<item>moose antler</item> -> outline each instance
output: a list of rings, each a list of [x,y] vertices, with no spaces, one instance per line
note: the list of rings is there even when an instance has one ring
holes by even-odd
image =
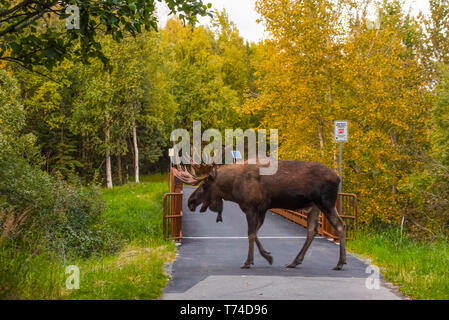
[[[190,165],[191,170],[189,170],[184,166],[180,164],[177,165],[177,168],[173,168],[174,176],[180,180],[184,183],[191,185],[197,185],[208,177],[211,170],[214,165],[213,163],[209,164],[209,158],[206,154],[207,159],[204,159],[206,163],[197,164],[193,163],[192,158]],[[191,151],[198,157],[198,152],[195,149]]]
[[[184,183],[195,186],[199,184],[199,183],[207,178],[207,175],[198,177],[189,172],[186,168],[179,170],[175,168],[172,168],[174,176],[180,180]]]

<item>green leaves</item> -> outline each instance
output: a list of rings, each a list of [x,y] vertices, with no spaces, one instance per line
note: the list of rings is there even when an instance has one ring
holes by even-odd
[[[32,161],[39,162],[40,158],[37,156],[38,152],[35,143],[35,137],[31,134],[26,135],[22,134],[25,124],[25,112],[19,101],[19,93],[16,80],[9,76],[6,71],[0,69],[0,153],[4,155],[22,156],[27,155]]]
[[[89,57],[99,57],[104,63],[108,62],[99,45],[99,37],[105,34],[110,34],[115,41],[120,41],[127,33],[136,36],[144,29],[157,29],[155,13],[155,0],[105,0],[101,1],[79,0],[40,0],[31,2],[26,0],[22,0],[16,7],[7,1],[0,1],[0,17],[3,21],[0,27],[0,60],[14,61],[20,63],[30,69],[38,65],[42,65],[51,70],[65,58],[74,61],[79,60],[86,64]],[[175,13],[179,12],[182,20],[195,24],[197,15],[206,15],[208,6],[204,5],[201,0],[167,0],[168,7]],[[77,5],[79,9],[80,29],[67,29],[65,23],[74,13],[66,13],[67,5]],[[60,42],[51,41],[58,38]],[[43,21],[44,15],[48,17]]]
[[[166,29],[162,31],[163,39],[166,44],[170,58],[170,77],[173,82],[173,95],[178,105],[178,111],[176,115],[176,126],[191,130],[193,121],[202,121],[203,127],[223,129],[233,127],[246,127],[245,117],[238,113],[238,107],[242,104],[246,82],[246,63],[239,63],[245,60],[245,49],[243,41],[233,29],[235,38],[231,41],[223,40],[218,36],[216,40],[214,33],[202,27],[192,29],[175,20],[169,20]]]

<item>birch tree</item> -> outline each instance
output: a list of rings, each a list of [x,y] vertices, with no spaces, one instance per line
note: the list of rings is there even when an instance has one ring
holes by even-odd
[[[363,199],[361,221],[368,222],[375,218],[385,221],[397,221],[401,216],[401,199],[408,196],[400,190],[407,176],[419,163],[419,155],[425,152],[427,142],[425,123],[429,113],[429,81],[425,67],[418,55],[422,33],[416,20],[404,13],[399,1],[383,1],[377,8],[380,18],[378,27],[372,28],[365,2],[340,1],[288,0],[273,1],[259,0],[256,5],[271,36],[264,44],[264,59],[260,66],[258,85],[261,93],[257,98],[248,100],[246,107],[248,112],[257,112],[263,115],[263,127],[280,129],[280,158],[319,161],[333,167],[336,159],[336,146],[332,134],[334,120],[348,120],[350,125],[350,142],[345,145],[344,190],[356,193]]]

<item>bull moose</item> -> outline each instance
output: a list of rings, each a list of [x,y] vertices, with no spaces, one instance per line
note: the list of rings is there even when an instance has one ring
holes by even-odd
[[[346,237],[346,226],[336,210],[336,203],[340,179],[337,174],[325,165],[315,162],[287,161],[278,160],[278,171],[272,175],[260,175],[259,170],[262,164],[250,164],[246,162],[242,164],[229,164],[217,167],[213,164],[192,165],[190,171],[183,167],[174,168],[174,175],[183,182],[190,185],[196,185],[201,184],[188,199],[188,206],[191,211],[195,211],[198,206],[202,205],[200,211],[204,212],[208,209],[218,213],[217,222],[221,221],[221,214],[223,210],[223,199],[237,203],[246,215],[248,226],[248,239],[249,243],[248,256],[242,267],[247,268],[254,264],[254,244],[255,242],[261,255],[272,265],[273,260],[272,256],[263,246],[256,235],[264,222],[266,211],[271,208],[278,208],[294,210],[301,209],[306,209],[308,215],[307,232],[307,238],[302,248],[294,260],[285,267],[294,268],[302,262],[308,249],[317,233],[319,215],[322,211],[337,232],[340,240],[340,254],[338,262],[334,270],[341,270],[346,261],[345,241]]]

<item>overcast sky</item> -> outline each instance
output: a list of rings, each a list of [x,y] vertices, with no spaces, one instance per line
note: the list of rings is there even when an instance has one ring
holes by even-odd
[[[236,24],[241,36],[248,41],[256,42],[264,38],[264,28],[262,24],[258,24],[256,21],[259,17],[255,10],[255,0],[203,0],[204,3],[212,3],[212,8],[220,10],[225,8],[229,16],[230,20]],[[428,0],[406,0],[407,5],[411,8],[413,14],[418,14],[421,10],[425,13],[428,12]],[[160,27],[164,27],[167,20],[168,9],[159,3],[158,7]],[[200,17],[200,24],[208,24],[210,19],[204,17]]]

